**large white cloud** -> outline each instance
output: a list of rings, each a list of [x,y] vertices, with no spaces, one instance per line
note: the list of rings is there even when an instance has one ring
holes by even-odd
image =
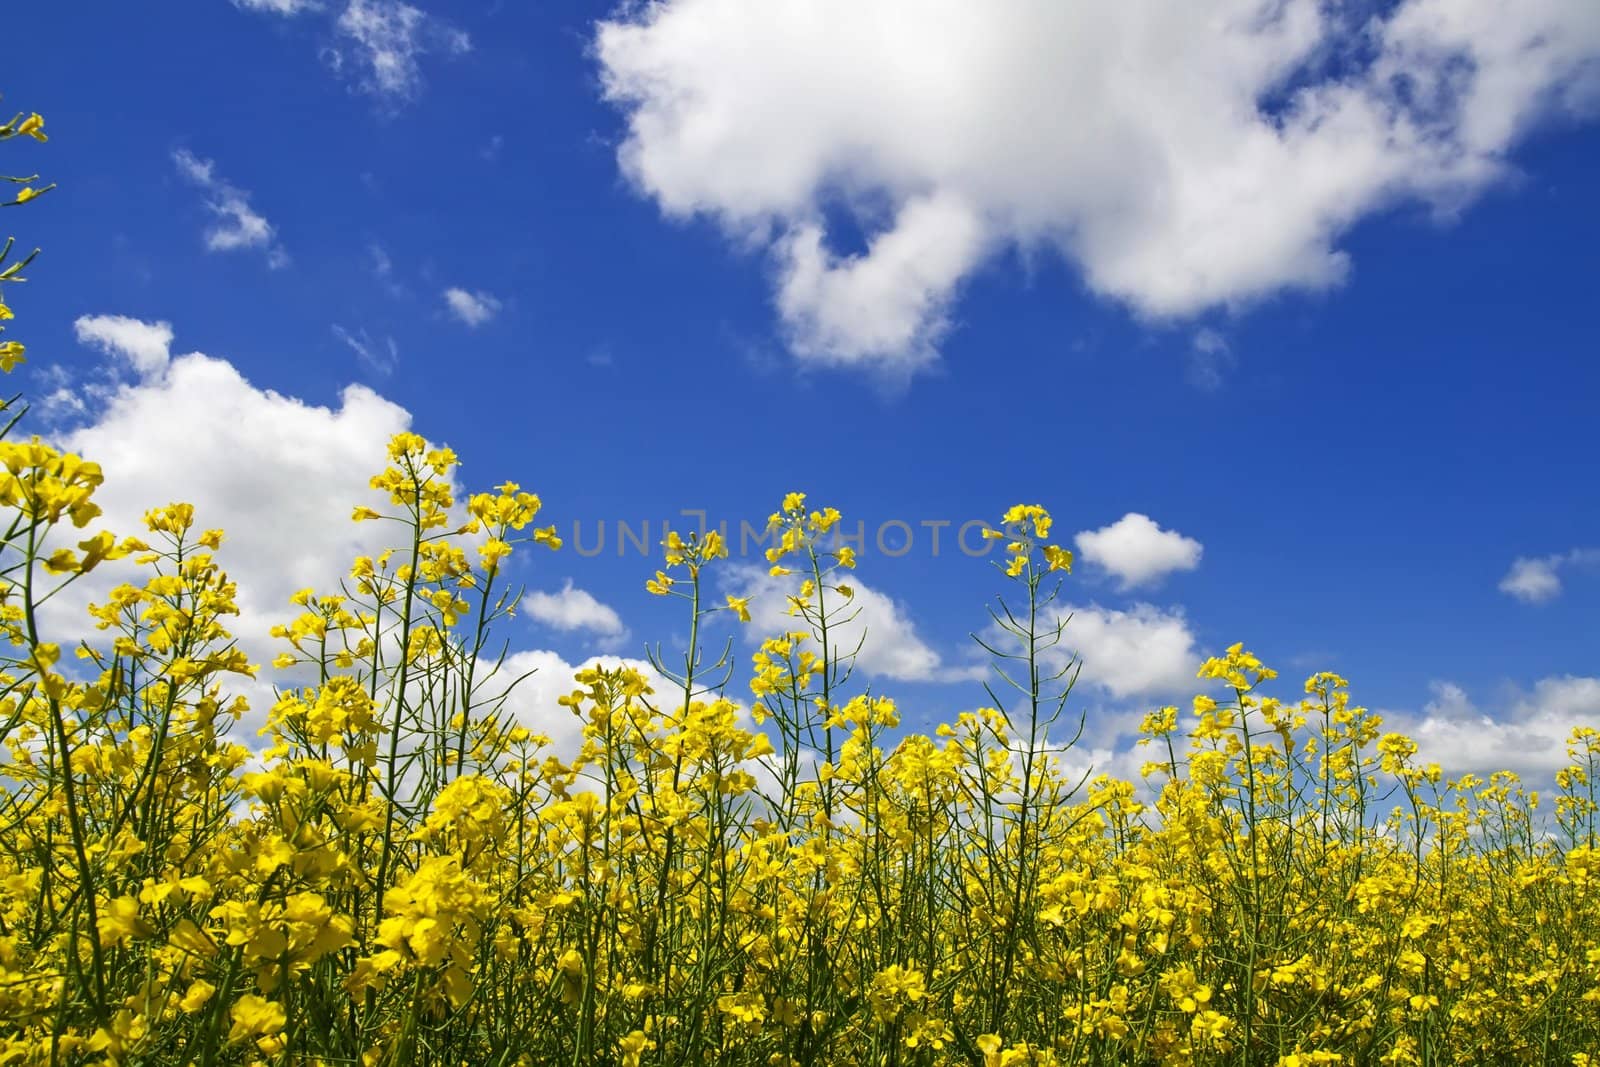
[[[1567,764],[1566,742],[1574,727],[1600,722],[1600,678],[1565,675],[1542,678],[1529,690],[1515,694],[1501,714],[1495,716],[1479,709],[1462,688],[1449,682],[1434,682],[1433,695],[1420,714],[1386,713],[1386,727],[1406,733],[1418,743],[1418,760],[1438,762],[1450,775],[1470,771],[1482,774],[1509,769],[1525,776],[1549,774]]]
[[[740,243],[769,248],[776,268],[776,304],[797,357],[906,372],[932,359],[960,285],[987,257],[1007,248],[1054,250],[1076,264],[1090,288],[1151,316],[1180,316],[1293,288],[1318,290],[1341,282],[1351,266],[1337,239],[1360,219],[1397,202],[1420,201],[1449,212],[1507,171],[1507,153],[1533,123],[1553,113],[1586,113],[1600,96],[1600,6],[1589,0],[1404,0],[1382,17],[1313,0],[1223,0],[1202,4],[925,0],[821,0],[758,5],[742,0],[662,0],[622,6],[595,34],[605,97],[626,116],[618,160],[628,179],[672,217],[710,216]],[[828,212],[845,212],[868,235],[863,252],[843,253]]]
[[[84,316],[76,324],[80,340],[105,352],[111,361],[100,379],[73,396],[81,425],[54,433],[52,443],[102,464],[106,479],[94,497],[104,511],[91,527],[121,534],[142,533],[145,510],[178,500],[195,504],[197,525],[227,531],[217,559],[237,584],[240,615],[228,624],[252,662],[266,664],[282,647],[268,631],[299,612],[289,599],[301,587],[334,592],[354,557],[387,548],[393,532],[388,523],[351,523],[353,505],[378,502],[368,479],[385,466],[388,438],[411,427],[410,413],[362,385],[346,386],[336,405],[318,405],[252,385],[228,361],[196,352],[174,356],[170,324],[112,315]],[[655,689],[655,706],[674,709],[682,699],[682,690],[641,660],[602,654],[573,662],[553,651],[523,648],[509,652],[493,677],[486,661],[477,678],[480,699],[493,697],[521,677],[504,706],[518,721],[552,738],[552,751],[570,758],[578,749],[582,723],[557,699],[575,689],[574,673],[583,667],[627,665],[642,672]],[[101,643],[83,609],[117,582],[134,577],[133,563],[125,560],[105,563],[45,606],[44,623],[52,638],[70,646],[81,638]],[[617,612],[569,583],[558,594],[532,593],[521,605],[531,616],[559,628],[587,630],[615,640],[627,635]],[[273,684],[298,684],[292,677],[264,669],[259,679],[229,678],[230,691],[248,697],[253,712],[233,735],[251,745],[273,699]],[[867,592],[871,616],[902,636],[912,633],[889,599]],[[880,653],[889,670],[914,671],[924,654],[913,649]],[[741,718],[749,726],[748,707],[740,704]]]
[[[264,660],[275,653],[266,631],[295,611],[287,600],[300,587],[333,591],[355,556],[380,548],[389,532],[382,523],[352,524],[352,506],[373,501],[368,479],[384,467],[387,439],[411,425],[408,412],[363,386],[348,386],[336,406],[319,406],[252,385],[230,363],[198,353],[170,356],[171,326],[117,316],[93,316],[77,320],[79,337],[101,346],[128,365],[135,377],[97,391],[104,400],[89,422],[60,435],[59,445],[100,463],[107,479],[94,498],[105,511],[98,523],[120,535],[142,533],[145,510],[176,501],[195,503],[200,526],[224,528],[228,537],[219,558],[239,586],[237,630],[250,654]]]
[[[250,384],[228,361],[198,353],[173,356],[171,325],[102,314],[77,320],[78,336],[113,358],[104,380],[85,389],[89,404],[73,395],[83,424],[54,434],[54,443],[101,464],[106,480],[94,497],[105,512],[90,528],[142,535],[145,510],[175,501],[193,502],[199,527],[222,527],[228,534],[217,559],[237,584],[240,615],[228,624],[253,662],[265,664],[284,648],[268,632],[300,611],[289,600],[300,587],[334,592],[355,557],[388,547],[394,530],[384,522],[351,523],[353,505],[380,503],[368,480],[385,466],[388,438],[411,427],[410,413],[364,386],[347,386],[334,406],[310,403]],[[574,666],[554,653],[525,649],[511,654],[489,693],[532,669],[538,672],[513,694],[508,706],[520,719],[553,737],[562,753],[574,751],[579,724],[554,699],[572,689]],[[134,576],[132,561],[107,562],[46,606],[45,625],[66,644],[81,638],[99,641],[83,609],[115,583]],[[271,683],[288,684],[265,669],[258,680],[230,679],[230,687],[250,699],[253,714],[235,736],[249,745],[273,700]]]
[[[1116,522],[1097,530],[1079,532],[1074,540],[1082,558],[1116,576],[1124,589],[1158,582],[1167,575],[1176,571],[1195,569],[1199,564],[1203,549],[1200,543],[1173,530],[1163,529],[1148,516],[1130,512]]]

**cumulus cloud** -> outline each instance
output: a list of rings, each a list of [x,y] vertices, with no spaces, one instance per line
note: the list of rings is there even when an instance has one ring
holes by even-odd
[[[501,302],[492,295],[484,291],[470,292],[458,287],[451,287],[444,291],[443,296],[450,313],[460,321],[469,327],[475,328],[493,319],[501,309]]]
[[[228,537],[219,558],[238,583],[240,615],[235,627],[248,653],[264,662],[277,652],[267,630],[289,613],[288,598],[301,587],[335,588],[354,556],[374,551],[387,534],[380,523],[351,524],[351,506],[370,501],[369,477],[384,466],[388,437],[410,427],[409,413],[363,386],[347,386],[334,406],[321,406],[253,386],[228,362],[199,353],[171,356],[172,327],[115,316],[88,316],[77,321],[79,337],[131,366],[137,377],[108,386],[88,422],[59,436],[58,445],[100,463],[107,479],[95,496],[105,513],[99,523],[119,534],[142,532],[145,510],[179,500],[195,503],[200,525],[225,528]],[[60,624],[81,624],[83,602],[99,590],[85,580],[60,604]],[[110,582],[125,564],[106,565],[89,577]]]
[[[830,641],[834,649],[846,653],[858,649],[855,668],[868,676],[915,682],[959,681],[983,677],[984,667],[952,665],[920,636],[906,606],[852,577],[845,580],[854,593],[837,625],[830,623]],[[752,620],[747,631],[753,638],[796,628],[796,619],[788,614],[788,596],[798,591],[798,581],[792,577],[775,577],[756,566],[736,566],[728,570],[727,582],[731,591],[753,598],[749,606]],[[830,594],[830,603],[846,604],[834,594]]]
[[[275,228],[250,205],[248,193],[230,184],[218,175],[214,161],[198,157],[186,149],[178,149],[172,157],[180,174],[205,193],[207,207],[217,221],[204,232],[206,247],[212,251],[231,251],[256,248],[264,250],[269,268],[278,269],[288,265],[289,256],[277,239]]]
[[[1123,589],[1157,583],[1172,572],[1198,568],[1203,549],[1201,543],[1172,530],[1165,530],[1146,515],[1130,512],[1116,522],[1097,530],[1081,532],[1074,537],[1080,557],[1117,577]]]
[[[535,591],[526,595],[521,603],[522,610],[531,617],[555,629],[563,631],[588,631],[605,638],[620,639],[627,633],[618,613],[585,590],[576,588],[569,579],[558,592]]]
[[[1566,570],[1600,568],[1600,548],[1576,548],[1567,552],[1541,557],[1517,557],[1498,585],[1500,591],[1528,603],[1540,603],[1556,598],[1563,590],[1561,571]]]
[[[1062,641],[1046,651],[1045,658],[1059,668],[1074,658],[1081,662],[1079,681],[1116,700],[1170,695],[1192,691],[1199,662],[1194,635],[1183,612],[1140,603],[1122,611],[1093,604],[1063,606],[1060,616],[1065,625]],[[866,676],[913,682],[951,682],[978,681],[994,677],[991,665],[974,644],[957,657],[947,657],[923,639],[906,605],[852,577],[846,580],[854,592],[850,605],[856,614],[829,628],[834,649],[849,651],[860,647],[855,667]],[[793,629],[796,619],[788,614],[788,596],[798,588],[795,577],[774,577],[760,567],[746,565],[730,568],[726,582],[730,591],[753,598],[749,606],[753,621],[746,632],[753,637]],[[987,644],[1005,650],[1010,640],[993,624],[981,634]]]
[[[288,599],[301,587],[335,591],[354,557],[389,548],[387,523],[351,523],[351,506],[375,501],[367,480],[385,465],[388,438],[411,427],[410,413],[362,385],[347,386],[333,405],[319,405],[252,385],[228,361],[196,352],[173,356],[171,325],[116,316],[86,316],[78,322],[79,339],[108,353],[132,378],[118,379],[99,392],[85,424],[57,435],[53,443],[101,464],[106,480],[94,497],[104,513],[92,526],[123,534],[142,532],[144,511],[177,500],[195,504],[197,524],[227,531],[218,559],[238,586],[239,615],[229,625],[252,662],[266,663],[281,650],[269,629],[297,612]],[[532,668],[540,672],[513,693],[507,705],[520,720],[556,739],[571,754],[579,725],[554,699],[570,690],[575,667],[549,651],[525,650],[512,653],[486,691],[492,693]],[[133,573],[131,561],[107,562],[44,606],[45,625],[68,646],[80,638],[99,639],[83,609]],[[272,700],[270,677],[231,680],[229,684],[252,701],[253,717],[235,736],[248,745]]]
[[[492,694],[519,677],[524,679],[509,692],[504,708],[515,720],[533,731],[552,738],[551,751],[565,758],[575,756],[581,744],[582,723],[571,710],[557,702],[576,688],[574,677],[579,670],[597,667],[612,669],[625,666],[640,672],[654,691],[656,701],[681,699],[681,690],[657,673],[646,661],[616,656],[595,656],[576,662],[570,662],[556,652],[545,650],[523,650],[506,656],[496,677],[486,687]]]
[[[1527,602],[1539,602],[1551,599],[1560,593],[1562,586],[1557,573],[1560,557],[1517,558],[1500,582],[1498,587],[1502,592]]]
[[[148,322],[121,315],[80,316],[73,325],[79,343],[90,345],[127,364],[140,377],[160,376],[170,361],[170,348],[174,337],[171,325],[164,321]]]
[[[977,218],[959,198],[943,195],[909,200],[900,210],[892,226],[875,236],[866,255],[840,258],[826,247],[824,230],[816,223],[799,224],[776,250],[781,267],[777,301],[794,353],[820,362],[847,364],[867,359],[909,370],[935,359],[935,345],[947,327],[947,310],[956,285],[980,257],[983,234]]]
[[[831,0],[772,6],[736,0],[667,0],[623,4],[597,27],[595,46],[605,96],[626,122],[617,158],[628,180],[672,218],[710,217],[741,246],[767,249],[774,267],[775,303],[792,352],[802,360],[907,373],[932,361],[964,280],[1005,250],[1054,252],[1074,264],[1091,290],[1151,317],[1182,317],[1292,289],[1317,290],[1340,284],[1352,266],[1339,240],[1357,222],[1396,204],[1419,203],[1451,213],[1509,171],[1508,154],[1530,127],[1552,116],[1588,115],[1600,98],[1600,9],[1589,0],[1540,0],[1509,6],[1489,0],[1403,0],[1378,14],[1307,0],[1233,0],[1177,6],[1141,0],[1103,6],[1024,0],[1002,5]],[[844,251],[839,218],[866,235],[859,251]]]
[[[217,558],[238,586],[239,615],[228,624],[253,662],[266,663],[281,649],[268,631],[297,611],[288,600],[301,587],[333,591],[355,557],[388,548],[388,523],[351,523],[352,505],[374,502],[368,479],[385,465],[388,438],[411,427],[410,413],[362,385],[347,386],[333,405],[319,405],[255,386],[225,360],[196,352],[172,355],[173,329],[169,324],[100,314],[78,320],[79,339],[107,353],[127,378],[112,376],[85,425],[59,434],[52,443],[102,464],[106,480],[94,496],[104,513],[92,526],[123,534],[141,532],[146,509],[179,500],[194,503],[198,524],[228,532]],[[516,679],[533,672],[509,692],[505,707],[518,721],[552,738],[554,751],[570,757],[577,749],[582,724],[556,700],[574,688],[573,674],[584,666],[625,664],[641,671],[664,698],[675,701],[674,687],[642,661],[602,655],[571,663],[555,652],[524,648],[510,653],[491,678],[487,662],[478,679],[486,697],[502,692]],[[43,606],[44,624],[66,646],[81,638],[100,640],[82,609],[133,573],[131,560],[107,562]],[[625,632],[612,610],[569,584],[559,594],[534,594],[523,606],[537,616],[605,634]],[[273,698],[270,675],[257,680],[230,678],[231,690],[250,698],[253,714],[234,736],[249,745]]]
[[[594,656],[572,663],[556,652],[545,650],[526,650],[508,655],[494,678],[485,680],[485,691],[492,696],[516,678],[524,678],[506,697],[503,709],[520,724],[551,739],[548,751],[568,761],[578,754],[582,741],[582,723],[572,710],[557,702],[576,688],[574,677],[578,671],[598,667],[608,669],[627,667],[640,673],[654,692],[644,699],[653,707],[663,710],[679,708],[683,697],[682,687],[659,674],[647,661],[613,655]],[[772,796],[778,786],[777,759],[769,757],[746,764],[762,791]],[[782,744],[769,727],[763,729],[752,722],[749,706],[735,701],[738,721],[743,728],[767,735],[776,747]],[[804,772],[810,772],[822,761],[820,753],[803,745],[798,756]],[[579,790],[595,787],[592,767],[587,784],[580,782]]]
[[[1574,726],[1600,721],[1600,677],[1551,676],[1537,681],[1530,690],[1515,693],[1503,715],[1494,716],[1480,709],[1460,686],[1447,682],[1432,683],[1433,697],[1418,714],[1387,713],[1385,726],[1406,733],[1418,743],[1418,759],[1437,762],[1451,774],[1511,770],[1526,776],[1549,774],[1567,764],[1566,742]]]
[[[1054,656],[1073,655],[1081,664],[1079,681],[1092,685],[1118,699],[1170,696],[1194,691],[1200,659],[1188,621],[1180,611],[1165,611],[1143,602],[1125,610],[1107,609],[1094,604],[1069,607],[1063,639]]]

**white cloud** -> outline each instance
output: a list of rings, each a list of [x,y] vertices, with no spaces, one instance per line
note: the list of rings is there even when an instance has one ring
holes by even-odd
[[[606,638],[621,638],[627,632],[617,612],[585,590],[577,589],[569,579],[560,591],[552,593],[535,591],[526,595],[521,603],[522,610],[531,617],[556,629],[564,631],[587,630]]]
[[[186,149],[179,149],[172,155],[179,174],[206,192],[208,208],[218,221],[204,232],[206,247],[212,251],[233,251],[242,249],[259,248],[264,250],[269,268],[278,269],[288,265],[289,255],[277,241],[275,228],[250,206],[248,194],[219,177],[213,160],[199,158]]]
[[[509,654],[495,677],[484,681],[485,692],[492,697],[512,680],[527,675],[509,694],[503,707],[518,723],[551,739],[549,752],[569,761],[581,747],[583,723],[570,708],[558,704],[559,699],[579,688],[574,678],[577,671],[598,667],[608,669],[628,667],[642,675],[653,692],[644,699],[655,709],[676,711],[683,699],[683,688],[657,672],[647,661],[613,655],[592,656],[574,664],[552,650],[528,650]],[[778,783],[773,770],[777,760],[770,758],[746,764],[762,789],[771,793]],[[754,724],[747,704],[735,701],[738,722],[744,729],[767,733],[776,748],[782,741]],[[802,746],[800,754],[801,767],[809,770],[822,761],[819,752]]]
[[[483,291],[472,292],[456,287],[451,287],[444,291],[443,296],[450,311],[455,317],[468,326],[475,328],[489,321],[497,315],[501,308],[501,302],[492,295]]]
[[[385,466],[387,440],[412,425],[409,412],[361,385],[346,386],[336,405],[323,406],[255,387],[225,360],[197,353],[141,362],[128,353],[135,341],[157,338],[168,352],[173,333],[169,325],[95,315],[80,321],[103,325],[79,332],[85,340],[132,364],[138,380],[116,382],[85,426],[60,434],[53,443],[101,464],[106,479],[94,497],[105,513],[90,527],[125,534],[143,532],[142,516],[148,508],[179,500],[194,503],[199,526],[224,528],[227,534],[217,559],[237,584],[239,615],[228,624],[251,661],[266,664],[282,648],[269,629],[297,612],[288,599],[300,587],[334,591],[354,557],[387,548],[389,523],[351,523],[352,505],[375,502],[368,478]],[[479,674],[484,694],[493,695],[530,670],[537,671],[510,694],[506,707],[519,721],[553,738],[556,752],[574,754],[582,724],[555,700],[573,689],[578,667],[625,662],[641,671],[669,698],[671,688],[643,662],[607,656],[569,665],[555,652],[523,650],[510,653],[494,678]],[[44,607],[45,625],[66,646],[81,638],[103,642],[82,609],[132,573],[131,561],[106,562]],[[228,685],[251,700],[251,718],[233,731],[235,739],[250,746],[273,698],[269,670],[259,680],[231,679]]]
[[[737,0],[667,0],[624,4],[596,30],[604,95],[627,122],[617,158],[627,178],[672,218],[711,217],[740,245],[768,248],[776,268],[776,302],[792,351],[803,360],[870,365],[903,372],[931,361],[961,282],[1001,251],[1054,251],[1077,266],[1090,289],[1150,316],[1183,316],[1292,289],[1323,289],[1342,282],[1351,266],[1338,241],[1355,223],[1397,203],[1420,202],[1449,213],[1508,172],[1507,154],[1534,123],[1553,115],[1585,114],[1600,98],[1600,9],[1590,0],[1404,0],[1379,17],[1314,0],[1231,0],[1178,6],[1142,0],[1102,6],[1026,0],[1003,5],[832,0],[772,6]],[[866,235],[863,252],[844,254],[830,219],[845,213]]]
[[[1436,761],[1452,775],[1470,771],[1481,774],[1507,769],[1525,775],[1550,774],[1568,763],[1565,746],[1573,727],[1600,721],[1600,678],[1567,676],[1541,678],[1531,690],[1515,694],[1505,715],[1496,718],[1479,709],[1460,686],[1446,682],[1432,683],[1434,698],[1424,706],[1421,715],[1385,714],[1386,728],[1402,731],[1417,742],[1419,761]]]
[[[1559,594],[1562,587],[1556,569],[1560,558],[1519,558],[1514,561],[1510,569],[1497,586],[1502,592],[1528,602],[1539,602],[1551,599]]]
[[[569,759],[576,754],[581,744],[582,723],[572,710],[558,703],[558,699],[569,694],[577,687],[574,677],[578,670],[599,666],[609,668],[628,666],[640,672],[655,691],[657,700],[664,696],[670,701],[673,687],[644,661],[613,656],[595,656],[577,663],[569,663],[558,653],[546,650],[524,650],[507,655],[497,676],[485,685],[491,694],[500,691],[514,679],[527,675],[510,693],[505,704],[506,711],[528,729],[552,738],[552,753]]]
[[[44,417],[51,421],[62,421],[84,413],[87,409],[83,399],[69,387],[60,386],[47,393],[39,403]]]
[[[1098,530],[1080,532],[1075,538],[1079,554],[1086,561],[1103,568],[1118,578],[1123,589],[1156,583],[1172,572],[1198,568],[1203,549],[1200,542],[1171,530],[1164,530],[1146,515],[1130,512],[1116,522]]]
[[[378,99],[384,105],[391,108],[415,98],[423,86],[421,60],[426,54],[462,55],[472,50],[469,34],[403,0],[339,0],[343,5],[331,25],[335,43],[323,49],[322,58],[335,74],[348,78],[357,89]],[[232,0],[237,8],[284,17],[329,10],[323,0]]]
[[[871,362],[905,373],[936,358],[935,345],[947,327],[947,310],[957,283],[970,271],[982,250],[983,230],[973,213],[957,196],[942,195],[906,201],[892,227],[874,237],[867,255],[842,259],[826,249],[824,231],[816,223],[799,224],[778,248],[781,279],[777,300],[795,354],[824,363],[849,364]]]
[[[1199,661],[1194,636],[1183,614],[1140,603],[1122,611],[1092,605],[1066,606],[1061,616],[1069,616],[1061,643],[1046,652],[1046,658],[1060,667],[1073,655],[1082,661],[1080,680],[1118,699],[1193,692]],[[829,628],[833,648],[846,653],[861,645],[855,667],[867,676],[914,682],[962,682],[993,678],[990,663],[974,645],[953,663],[922,638],[905,605],[851,577],[845,579],[855,592],[850,604],[857,614]],[[758,566],[731,567],[727,581],[730,591],[753,597],[747,633],[752,639],[795,628],[797,620],[788,614],[787,596],[797,588],[795,578],[774,578]],[[986,643],[1005,649],[1008,639],[993,625],[983,634]]]
[[[57,444],[101,464],[106,480],[94,497],[105,513],[96,523],[120,535],[143,532],[142,515],[149,508],[180,500],[195,503],[199,525],[224,528],[228,536],[218,559],[238,583],[240,616],[233,626],[247,652],[263,663],[279,651],[267,631],[294,611],[287,599],[298,588],[334,589],[354,557],[382,547],[386,523],[351,523],[351,507],[373,499],[367,480],[384,466],[388,437],[410,426],[409,413],[363,386],[347,386],[336,406],[320,406],[251,385],[229,362],[193,352],[157,362],[151,337],[170,345],[171,329],[166,326],[99,315],[80,320],[80,336],[131,362],[140,377],[105,390],[103,405],[86,424],[62,434]],[[98,591],[95,582],[111,582],[127,564],[104,564],[58,608],[60,625],[82,624],[81,605]],[[145,340],[142,361],[108,338]]]
[[[849,602],[830,592],[829,603],[843,610],[836,623],[830,623],[830,642],[834,651],[847,654],[859,648],[854,665],[865,675],[914,682],[937,682],[967,680],[983,677],[985,667],[947,665],[944,657],[921,638],[905,606],[851,576],[842,580],[854,590]],[[788,595],[798,590],[798,580],[773,576],[757,566],[734,566],[727,572],[727,585],[740,595],[753,597],[749,607],[752,619],[746,632],[753,640],[796,628],[799,620],[788,614]]]
[[[420,58],[427,53],[464,54],[471,49],[470,35],[401,0],[350,0],[334,26],[343,46],[328,51],[329,64],[337,71],[351,75],[360,89],[392,105],[414,98],[423,86]]]
[[[1080,680],[1103,690],[1118,699],[1189,693],[1197,690],[1196,674],[1200,660],[1195,648],[1195,638],[1182,612],[1166,612],[1142,602],[1126,610],[1107,609],[1094,605],[1070,607],[1060,652],[1074,654],[1082,664]]]
[[[1600,549],[1588,548],[1577,548],[1566,552],[1543,557],[1517,557],[1498,585],[1500,591],[1528,603],[1539,603],[1554,599],[1562,592],[1563,586],[1559,571],[1568,569],[1600,567]]]
[[[74,377],[61,363],[47,363],[34,366],[30,377],[33,384],[32,392],[40,398],[28,404],[29,411],[37,411],[46,424],[58,427],[87,411],[87,404],[83,395],[73,388]]]
[[[76,337],[80,343],[94,346],[109,355],[125,361],[136,374],[142,377],[159,375],[167,368],[170,358],[170,347],[174,337],[171,325],[164,321],[151,323],[121,315],[80,316],[74,323]]]

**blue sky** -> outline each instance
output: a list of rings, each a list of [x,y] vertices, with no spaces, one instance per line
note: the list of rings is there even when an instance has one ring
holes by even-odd
[[[641,589],[651,563],[616,551],[615,521],[659,526],[686,508],[757,522],[792,488],[867,524],[860,582],[876,594],[870,677],[924,723],[984,700],[966,667],[998,575],[950,546],[955,527],[1024,500],[1051,508],[1063,537],[1110,528],[1065,590],[1082,622],[1083,706],[1102,718],[1108,751],[1127,714],[1184,697],[1197,659],[1240,639],[1293,678],[1328,667],[1462,766],[1493,758],[1546,767],[1558,720],[1600,719],[1600,499],[1595,492],[1596,278],[1600,25],[1586,2],[1528,4],[1506,26],[1488,0],[1406,0],[1345,21],[1313,4],[1218,0],[1160,28],[1135,5],[1081,25],[1055,5],[790,4],[761,17],[732,0],[672,0],[652,8],[381,0],[194,0],[164,5],[31,5],[7,15],[6,104],[46,114],[49,146],[8,144],[6,168],[43,170],[60,188],[5,221],[21,242],[46,249],[13,302],[30,355],[20,383],[41,405],[34,426],[101,459],[119,490],[107,518],[183,494],[230,528],[241,582],[259,579],[263,615],[291,576],[332,573],[358,542],[316,545],[321,517],[346,514],[385,434],[406,425],[459,451],[474,489],[511,477],[544,496],[550,521],[611,527],[603,554],[533,558],[516,576],[546,597],[507,636],[554,666],[676,635],[682,624]],[[876,552],[871,531],[896,518],[918,529],[909,553]],[[951,521],[937,556],[924,522]]]

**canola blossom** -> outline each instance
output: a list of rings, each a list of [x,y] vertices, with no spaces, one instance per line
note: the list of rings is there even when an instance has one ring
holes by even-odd
[[[628,667],[585,669],[554,712],[582,720],[582,748],[565,756],[504,709],[508,688],[485,656],[490,630],[517,599],[498,579],[510,552],[560,547],[536,497],[510,482],[456,504],[453,453],[402,433],[355,520],[393,519],[396,547],[356,561],[339,592],[301,591],[279,627],[281,681],[262,740],[228,734],[247,707],[228,680],[257,673],[225,629],[238,595],[222,566],[224,539],[184,503],[151,510],[137,535],[93,531],[99,466],[39,442],[0,442],[0,496],[10,513],[0,604],[11,650],[0,668],[5,790],[0,801],[0,1063],[1058,1064],[1587,1062],[1600,1038],[1600,900],[1596,891],[1600,732],[1576,729],[1551,819],[1511,775],[1449,780],[1351,698],[1344,678],[1316,673],[1293,704],[1256,694],[1275,673],[1238,645],[1200,671],[1226,694],[1152,712],[1141,728],[1152,757],[1142,783],[1072,776],[1051,731],[1067,719],[1071,679],[1043,666],[1061,626],[1042,621],[1071,553],[1049,542],[1050,515],[1037,505],[1013,508],[991,533],[1005,545],[1003,635],[989,646],[1011,689],[928,735],[900,731],[897,703],[856,684],[835,634],[850,609],[853,554],[826,541],[839,515],[790,493],[773,517],[772,570],[797,576],[792,629],[762,642],[743,693],[727,660],[708,661],[697,640],[714,612],[748,621],[747,601],[706,591],[727,547],[720,537],[668,535],[650,592],[684,600],[692,646],[655,681]],[[65,652],[38,629],[38,603],[112,560],[137,573],[90,608],[101,638]]]
[[[1153,709],[1140,728],[1148,760],[1140,782],[1073,772],[1072,742],[1081,730],[1052,603],[1073,565],[1041,505],[1015,506],[985,534],[999,543],[991,702],[925,734],[903,728],[901,705],[858,679],[848,643],[856,553],[831,539],[841,515],[790,492],[771,516],[770,571],[793,580],[789,631],[766,635],[743,672],[707,633],[751,621],[750,603],[715,582],[729,549],[720,535],[668,533],[646,591],[681,603],[689,645],[647,673],[621,665],[581,670],[550,714],[582,723],[576,752],[552,745],[555,722],[515,718],[494,634],[517,602],[506,559],[562,548],[539,497],[512,482],[460,498],[455,454],[406,432],[351,519],[382,522],[393,547],[355,560],[338,589],[302,589],[285,608],[271,665],[253,664],[227,629],[238,603],[224,535],[187,503],[153,507],[140,530],[98,529],[101,467],[36,439],[0,439],[0,624],[8,641],[0,665],[0,1065],[75,1064],[805,1065],[1590,1064],[1600,1053],[1600,731],[1579,725],[1549,799],[1507,774],[1448,778],[1328,672],[1311,675],[1290,701],[1268,695],[1277,674],[1239,644],[1205,663],[1192,706]],[[39,608],[67,585],[114,568],[119,581],[90,607],[95,636],[72,648],[43,628]],[[238,683],[271,676],[271,707],[250,709]],[[234,728],[248,711],[266,718],[260,737]]]

